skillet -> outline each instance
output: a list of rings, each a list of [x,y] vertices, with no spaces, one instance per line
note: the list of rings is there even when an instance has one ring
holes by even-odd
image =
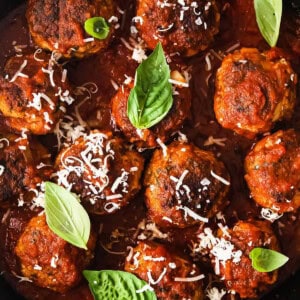
[[[293,300],[300,299],[300,272],[298,271],[297,273],[292,275],[291,277],[278,287],[262,298],[265,300],[277,299],[282,300]],[[20,300],[24,299],[23,297],[15,293],[15,292],[5,280],[0,276],[0,299],[5,300]],[[0,3],[0,19],[7,15],[8,13],[19,5],[25,1],[21,0],[2,0]]]

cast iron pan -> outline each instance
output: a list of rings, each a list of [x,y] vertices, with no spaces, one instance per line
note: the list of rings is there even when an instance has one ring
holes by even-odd
[[[299,271],[282,285],[277,288],[269,294],[262,299],[265,300],[300,300],[300,271]],[[12,289],[5,281],[0,275],[0,300],[24,300],[24,298],[16,294]],[[16,7],[24,1],[22,0],[0,0],[0,19],[9,13],[12,9]],[[293,2],[298,3],[298,0]]]

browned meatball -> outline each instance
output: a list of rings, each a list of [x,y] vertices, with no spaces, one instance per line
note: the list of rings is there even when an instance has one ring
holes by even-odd
[[[129,120],[127,113],[127,105],[130,92],[130,86],[122,86],[112,100],[112,115],[117,125],[130,142],[135,143],[140,147],[154,147],[158,145],[157,138],[164,142],[170,138],[171,134],[179,130],[189,113],[191,104],[191,95],[189,89],[185,88],[177,88],[178,94],[172,98],[174,99],[173,105],[166,117],[157,124],[148,129],[136,129]],[[177,75],[179,72],[175,71]]]
[[[204,276],[202,277],[197,267],[189,261],[168,251],[166,247],[159,244],[147,242],[140,242],[130,253],[125,262],[125,270],[134,274],[149,283],[149,284],[155,291],[158,299],[166,299],[170,300],[181,299],[186,299],[197,300],[204,299],[201,280]]]
[[[225,57],[220,68],[217,72],[216,81],[216,90],[214,100],[214,110],[218,121],[221,125],[249,138],[253,138],[257,134],[266,132],[270,130],[275,122],[284,119],[290,118],[293,112],[295,104],[297,76],[292,69],[289,62],[285,59],[279,49],[274,49],[261,53],[257,49],[247,48],[243,48]]]
[[[208,222],[207,218],[215,214],[224,204],[224,200],[229,188],[229,176],[222,162],[217,160],[211,152],[204,151],[191,144],[177,142],[173,142],[164,150],[156,150],[146,170],[144,182],[146,189],[145,194],[149,217],[158,225],[164,227],[185,227],[196,224],[200,222]]]
[[[57,178],[58,183],[70,189],[81,196],[84,205],[88,211],[98,214],[108,214],[116,211],[127,204],[140,189],[140,179],[143,169],[144,159],[136,152],[128,148],[122,139],[113,136],[108,132],[105,133],[95,130],[89,134],[77,139],[73,145],[62,150],[59,154],[56,160]]]
[[[24,137],[10,134],[8,135],[4,135],[0,134],[0,201],[9,200],[10,198],[19,196],[19,195],[36,189],[37,185],[41,184],[43,180],[45,180],[49,178],[52,171],[47,165],[50,161],[50,154],[43,146],[34,140],[29,140]]]
[[[291,129],[285,131],[281,130],[260,140],[248,154],[245,160],[245,177],[253,199],[260,205],[264,207],[269,208],[279,213],[295,211],[300,207],[300,134]]]
[[[33,134],[42,135],[53,131],[57,122],[65,109],[63,101],[69,103],[74,100],[70,95],[70,89],[69,85],[63,78],[62,71],[60,67],[54,63],[54,59],[49,56],[41,53],[37,59],[33,53],[19,57],[14,57],[9,60],[5,66],[6,78],[0,77],[0,117],[6,125],[18,131],[27,130]]]
[[[142,0],[137,0],[137,15],[136,19],[138,28],[141,36],[150,49],[154,49],[158,42],[162,43],[163,47],[167,53],[172,53],[179,52],[186,56],[191,56],[208,47],[213,40],[214,35],[218,34],[220,17],[219,9],[215,0],[190,0],[180,1],[174,0],[164,1]]]
[[[95,238],[92,234],[88,243],[88,250],[86,251],[71,245],[53,233],[47,225],[45,215],[34,217],[30,220],[18,241],[15,250],[20,262],[22,275],[30,279],[38,286],[48,288],[60,292],[64,292],[79,283],[82,277],[81,273],[88,265],[93,257],[93,252],[95,245]]]
[[[228,290],[238,292],[241,298],[256,298],[269,287],[277,281],[278,273],[277,271],[267,273],[265,272],[259,272],[253,269],[251,259],[249,258],[249,254],[252,249],[256,247],[261,247],[279,251],[278,242],[268,222],[264,221],[239,221],[233,228],[228,230],[230,238],[220,230],[219,232],[219,236],[230,242],[234,247],[234,251],[242,251],[240,258],[233,262],[233,258],[220,263],[220,276],[223,277]]]
[[[67,58],[72,56],[81,57],[95,53],[107,47],[114,31],[111,25],[109,36],[104,40],[96,39],[90,41],[86,40],[89,36],[84,29],[84,24],[86,20],[92,17],[103,17],[108,21],[115,13],[115,8],[114,1],[110,0],[97,0],[93,1],[83,0],[29,0],[27,7],[27,18],[31,35],[38,46],[51,51],[57,51]]]

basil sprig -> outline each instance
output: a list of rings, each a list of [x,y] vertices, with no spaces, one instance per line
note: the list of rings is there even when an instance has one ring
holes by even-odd
[[[49,227],[54,233],[66,241],[73,245],[87,250],[87,244],[90,234],[90,230],[91,226],[89,216],[78,200],[73,194],[62,187],[51,182],[45,182],[45,208],[46,220]]]
[[[276,251],[268,249],[262,248],[253,248],[250,253],[249,256],[252,261],[252,267],[256,270],[260,272],[271,272],[279,268],[285,264],[289,259],[288,257]]]
[[[84,277],[88,280],[90,289],[93,295],[95,300],[101,300],[105,299],[118,300],[124,299],[137,300],[157,300],[155,293],[153,291],[147,290],[140,292],[136,292],[146,286],[147,284],[145,281],[141,280],[134,275],[127,272],[110,270],[94,271],[84,270],[83,273]]]
[[[172,86],[169,81],[170,77],[170,70],[165,57],[161,43],[158,43],[151,55],[139,65],[136,72],[134,88],[131,90],[128,101],[127,110],[128,117],[130,121],[136,128],[143,129],[151,127],[159,122],[164,118],[171,108],[173,103],[172,90]]]
[[[276,45],[279,35],[280,26],[282,13],[282,0],[254,0],[254,5],[257,23],[261,33],[264,38],[271,47],[273,47]]]
[[[109,34],[109,26],[106,21],[103,17],[92,17],[94,18],[90,18],[85,21],[84,26],[85,31],[90,35],[98,39],[106,39]]]

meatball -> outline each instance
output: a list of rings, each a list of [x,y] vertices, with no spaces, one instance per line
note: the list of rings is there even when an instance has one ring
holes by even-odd
[[[225,128],[231,129],[237,133],[245,136],[250,139],[255,137],[257,134],[266,132],[270,130],[275,122],[284,119],[290,118],[294,109],[296,98],[296,90],[297,76],[294,72],[289,63],[283,56],[279,49],[274,49],[261,53],[257,49],[247,48],[243,48],[225,57],[220,68],[218,69],[216,77],[216,90],[214,100],[214,109],[218,122]]]
[[[43,146],[36,141],[32,139],[30,141],[24,137],[10,134],[4,135],[0,135],[0,201],[10,200],[12,197],[16,197],[33,190],[45,180],[49,178],[53,169],[46,166],[50,161],[50,154]]]
[[[215,214],[225,203],[224,199],[229,189],[229,176],[222,162],[217,160],[211,152],[204,151],[191,144],[178,142],[174,142],[163,150],[156,150],[146,170],[144,182],[146,188],[145,195],[149,218],[161,227],[178,227],[182,228],[196,224],[200,222],[207,222],[209,217]]]
[[[45,49],[52,51],[57,51],[67,58],[74,56],[81,57],[99,52],[102,49],[107,47],[111,39],[114,30],[112,26],[108,37],[102,40],[98,39],[92,39],[89,42],[89,37],[84,28],[84,24],[87,19],[100,16],[108,20],[115,14],[115,6],[113,0],[97,0],[93,1],[83,0],[74,0],[70,1],[60,0],[29,0],[26,14],[29,26],[30,34],[37,45]]]
[[[269,208],[279,213],[295,211],[300,207],[300,134],[291,129],[285,131],[281,130],[260,140],[248,154],[245,159],[245,177],[253,199],[260,205],[264,207]]]
[[[89,134],[77,139],[73,145],[62,150],[59,154],[56,160],[57,178],[58,183],[80,195],[84,205],[89,212],[99,214],[108,214],[116,211],[127,204],[140,189],[140,179],[143,169],[143,165],[144,161],[141,155],[135,151],[131,150],[125,145],[123,140],[117,137],[113,137],[110,132],[105,133],[95,130]]]
[[[82,277],[81,273],[88,265],[93,257],[93,252],[95,245],[95,237],[91,235],[88,245],[88,250],[86,251],[71,245],[53,233],[47,225],[45,215],[39,215],[30,220],[17,242],[15,251],[20,263],[22,275],[29,278],[38,286],[48,288],[62,293],[79,283]]]
[[[238,292],[241,298],[257,298],[261,293],[266,291],[269,287],[277,281],[278,274],[277,270],[269,273],[256,271],[252,266],[252,263],[249,254],[252,249],[256,247],[260,247],[267,248],[272,250],[279,251],[278,242],[268,222],[264,221],[240,221],[231,229],[227,230],[226,234],[220,230],[218,235],[226,241],[229,241],[234,247],[234,251],[241,251],[241,256],[235,261],[232,259],[227,260],[219,264],[220,268],[220,276],[223,278],[228,290]]]
[[[213,0],[189,0],[183,1],[171,0],[167,2],[147,0],[137,0],[137,27],[142,38],[150,49],[154,49],[157,43],[161,42],[164,48],[167,53],[173,53],[178,52],[186,56],[191,56],[208,47],[212,43],[214,35],[218,33],[219,29],[220,15],[217,3]]]
[[[189,261],[168,251],[166,247],[156,243],[144,242],[140,242],[131,252],[126,259],[125,264],[125,271],[133,273],[142,279],[148,282],[151,287],[155,290],[158,299],[167,299],[171,300],[180,299],[184,299],[199,300],[204,298],[201,279],[203,278],[199,272],[198,268]]]
[[[70,94],[70,88],[67,82],[61,82],[64,81],[61,68],[55,63],[54,58],[44,54],[37,58],[35,54],[29,54],[19,57],[13,57],[6,63],[5,70],[6,74],[5,78],[0,77],[0,119],[8,126],[20,132],[25,130],[37,135],[42,135],[53,131],[57,122],[65,110],[63,101],[69,104],[74,100]]]
[[[122,86],[112,100],[112,116],[114,119],[117,126],[131,143],[136,143],[140,147],[150,148],[158,146],[157,139],[159,139],[163,142],[167,141],[172,134],[179,130],[189,113],[191,104],[191,95],[189,89],[185,88],[178,88],[178,95],[173,96],[174,101],[171,109],[165,118],[155,125],[148,129],[136,129],[130,121],[127,115],[127,105],[130,92],[130,86]],[[183,80],[182,76],[178,71],[174,71],[172,77],[178,76],[175,78]]]

